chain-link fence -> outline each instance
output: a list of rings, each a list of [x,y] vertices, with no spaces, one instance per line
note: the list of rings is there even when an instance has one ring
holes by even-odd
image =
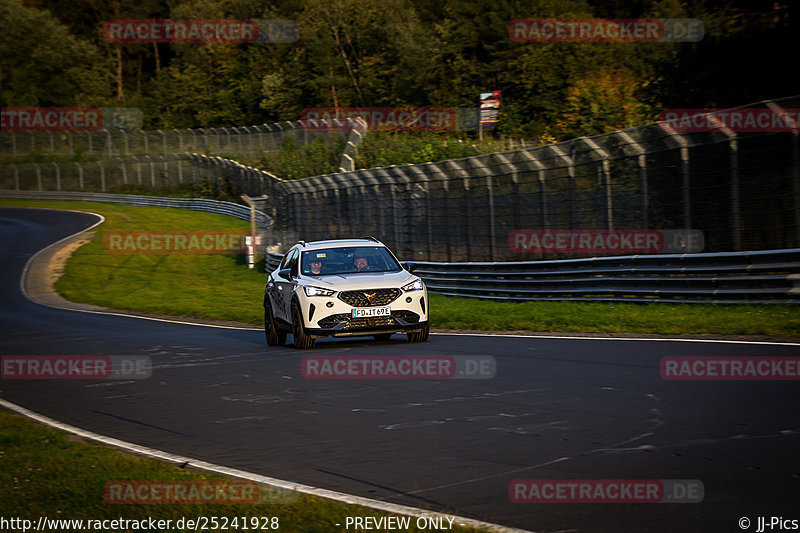
[[[543,146],[454,160],[344,172],[291,181],[281,181],[270,174],[227,160],[194,154],[112,159],[106,162],[79,164],[4,165],[0,170],[0,187],[7,189],[50,190],[106,190],[110,183],[169,184],[202,179],[236,182],[239,191],[252,196],[268,194],[271,206],[267,211],[277,220],[275,240],[287,247],[295,241],[373,235],[392,247],[400,257],[424,261],[508,261],[600,255],[604,252],[513,245],[521,233],[526,244],[535,232],[599,232],[634,230],[674,230],[703,232],[705,252],[760,250],[800,247],[800,151],[796,121],[793,127],[772,131],[739,133],[726,129],[680,133],[660,123]],[[800,102],[800,96],[752,105],[750,109],[794,109]],[[605,253],[630,254],[631,250],[619,247]]]
[[[161,156],[176,153],[196,153],[240,159],[252,159],[267,151],[278,151],[290,139],[295,147],[311,144],[319,137],[329,141],[346,139],[350,133],[347,129],[333,130],[323,130],[304,127],[300,121],[237,127],[146,131],[142,130],[103,129],[94,131],[30,131],[20,132],[8,131],[0,132],[0,155],[13,157],[38,156],[60,156],[98,158],[108,158],[134,156]]]
[[[726,129],[678,133],[661,122],[635,128],[533,148],[440,162],[369,169],[277,183],[271,192],[278,222],[303,240],[366,235],[375,235],[403,257],[429,261],[508,261],[596,255],[576,249],[566,253],[543,247],[515,248],[509,237],[520,230],[700,230],[705,240],[703,251],[738,251],[800,247],[800,155],[797,125],[777,131],[739,133]],[[790,110],[799,106],[799,97],[750,105],[752,109]],[[627,253],[623,248],[607,253]]]

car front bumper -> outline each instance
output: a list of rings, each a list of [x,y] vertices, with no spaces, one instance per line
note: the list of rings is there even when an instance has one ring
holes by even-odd
[[[352,318],[353,306],[347,304],[335,295],[331,297],[314,297],[300,296],[301,307],[304,311],[303,316],[307,333],[314,336],[351,336],[413,331],[424,328],[428,322],[428,299],[427,290],[402,293],[397,299],[387,304],[374,307],[390,307],[391,315],[375,317]]]

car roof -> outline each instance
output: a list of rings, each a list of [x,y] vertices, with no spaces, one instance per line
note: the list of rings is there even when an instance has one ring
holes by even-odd
[[[385,247],[382,243],[367,239],[337,239],[335,240],[329,240],[317,241],[306,243],[300,243],[299,249],[303,251],[308,251],[329,248],[361,246]]]

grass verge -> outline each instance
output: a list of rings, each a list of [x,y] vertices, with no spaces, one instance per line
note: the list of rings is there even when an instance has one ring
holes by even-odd
[[[258,269],[246,269],[243,256],[207,255],[186,255],[108,254],[103,247],[104,232],[137,230],[156,231],[188,230],[247,231],[247,223],[225,216],[174,209],[117,206],[112,204],[77,202],[50,202],[1,200],[0,205],[35,206],[94,211],[106,217],[106,222],[98,227],[95,239],[75,252],[56,288],[66,299],[122,310],[248,323],[254,325],[263,325],[263,309],[261,305],[265,275]],[[480,300],[431,294],[431,324],[433,328],[448,329],[592,333],[647,333],[656,334],[797,336],[800,329],[800,310],[797,306],[769,305],[640,304],[587,302],[508,302]]]
[[[111,481],[172,481],[205,483],[232,482],[233,478],[197,470],[186,469],[145,458],[130,455],[114,449],[84,442],[80,438],[44,426],[17,415],[0,410],[0,517],[31,520],[35,526],[41,515],[50,519],[79,520],[141,520],[150,517],[157,520],[172,520],[173,526],[166,531],[182,531],[173,525],[181,518],[218,517],[219,527],[207,527],[205,531],[222,531],[223,517],[228,517],[228,531],[256,531],[265,523],[262,517],[268,517],[269,529],[292,532],[326,532],[344,529],[334,524],[344,524],[347,517],[382,517],[391,515],[363,507],[344,504],[313,496],[282,491],[259,485],[257,503],[237,504],[121,504],[107,503],[104,497],[104,486]],[[142,528],[111,528],[107,526],[93,530],[124,531],[150,531]],[[74,524],[50,530],[78,531]],[[456,526],[453,531],[467,532],[480,530]],[[426,531],[417,528],[412,517],[408,531]],[[239,527],[232,527],[232,520],[238,517]],[[254,517],[258,520],[258,529],[252,527]],[[250,527],[240,527],[245,520]],[[182,529],[195,531],[195,527]]]

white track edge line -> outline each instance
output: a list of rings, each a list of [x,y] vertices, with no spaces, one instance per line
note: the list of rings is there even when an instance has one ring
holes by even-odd
[[[482,528],[493,533],[532,533],[526,530],[517,529],[450,514],[428,511],[408,506],[400,505],[291,482],[227,467],[142,446],[99,434],[63,423],[43,415],[34,412],[4,399],[0,397],[0,406],[54,428],[114,447],[158,460],[180,464],[186,464],[191,467],[248,480],[278,488],[307,494],[352,505],[357,505],[396,514],[417,517],[454,518],[456,523],[467,527]]]
[[[24,267],[20,280],[20,288],[22,293],[28,300],[36,302],[29,297],[25,287],[25,281],[27,277],[29,269],[34,261],[42,254],[68,240],[73,238],[94,228],[105,221],[105,217],[99,214],[87,211],[45,208],[57,211],[64,211],[91,215],[100,218],[97,222],[90,226],[73,234],[67,236],[57,241],[38,251],[29,258]],[[41,208],[21,208],[24,209],[43,209]],[[56,307],[49,304],[48,307]]]
[[[666,338],[609,337],[575,336],[539,335],[507,334],[479,333],[463,333],[449,332],[447,333],[430,333],[435,335],[474,336],[526,338],[534,339],[538,338],[551,339],[597,340],[612,341],[656,341],[679,342],[710,343],[724,343],[747,344],[766,345],[789,346],[800,346],[800,343],[765,341],[749,341],[717,339]]]

